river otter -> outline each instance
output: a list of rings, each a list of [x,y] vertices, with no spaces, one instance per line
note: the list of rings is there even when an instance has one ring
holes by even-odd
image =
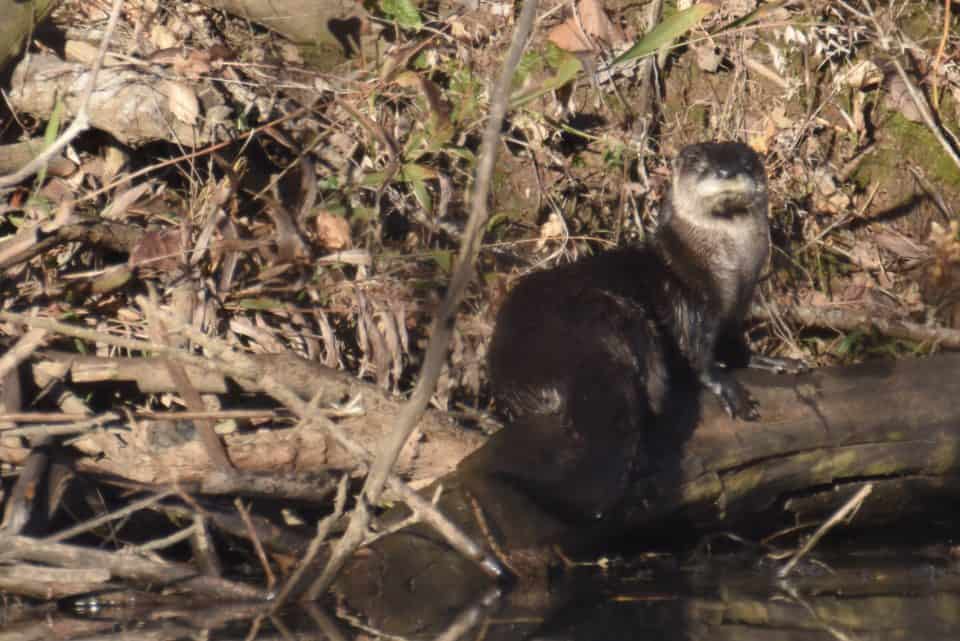
[[[647,244],[602,254],[524,277],[508,296],[499,313],[490,350],[489,374],[497,404],[507,421],[509,449],[499,471],[532,487],[540,496],[574,514],[594,517],[606,513],[621,497],[633,468],[648,454],[643,445],[651,426],[684,405],[695,405],[699,385],[714,393],[730,415],[750,420],[759,415],[749,394],[716,361],[718,341],[731,340],[744,347],[742,322],[769,252],[768,201],[765,171],[758,155],[745,144],[725,142],[690,145],[681,150],[673,164],[673,177],[656,232]],[[758,364],[776,367],[782,363],[771,358]],[[743,348],[729,353],[749,353]]]

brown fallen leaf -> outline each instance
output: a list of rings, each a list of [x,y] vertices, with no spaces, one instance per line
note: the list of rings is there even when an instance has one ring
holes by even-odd
[[[596,39],[601,41],[609,46],[614,47],[625,42],[626,38],[619,26],[612,22],[604,11],[602,0],[579,0],[578,9],[583,27],[587,34]]]
[[[182,231],[178,228],[169,227],[164,229],[148,230],[131,251],[128,261],[129,267],[146,267],[159,272],[173,273],[179,270],[182,243]]]
[[[332,251],[338,251],[342,249],[349,248],[352,244],[349,222],[343,217],[325,210],[319,213],[316,219],[316,226],[318,241],[325,249]]]
[[[569,19],[553,28],[548,35],[548,39],[558,47],[569,52],[575,52],[593,51],[593,47],[590,44],[587,38],[573,19]]]
[[[619,26],[612,22],[603,9],[603,4],[601,0],[580,0],[577,4],[577,15],[570,16],[562,23],[553,28],[548,35],[548,39],[561,49],[572,52],[597,51],[596,43],[602,43],[610,47],[615,47],[626,42],[626,38]]]

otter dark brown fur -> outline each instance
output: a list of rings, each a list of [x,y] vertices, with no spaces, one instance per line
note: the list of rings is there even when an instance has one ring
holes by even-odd
[[[645,430],[684,403],[696,404],[698,383],[714,392],[731,415],[754,419],[756,409],[745,390],[715,363],[718,342],[725,336],[742,343],[742,322],[769,251],[767,179],[759,156],[746,145],[728,142],[691,145],[683,149],[674,161],[672,182],[656,233],[646,245],[609,252],[525,277],[509,294],[499,313],[490,352],[489,369],[495,398],[507,421],[512,454],[503,463],[502,472],[527,483],[543,497],[575,514],[595,516],[606,513],[620,498],[633,468],[644,458]]]

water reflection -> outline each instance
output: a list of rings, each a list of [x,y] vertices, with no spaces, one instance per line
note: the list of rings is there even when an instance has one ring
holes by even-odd
[[[884,547],[857,550],[821,549],[815,556],[801,562],[788,580],[777,579],[776,571],[783,563],[758,556],[730,555],[681,562],[672,556],[646,556],[601,567],[594,565],[568,569],[551,578],[549,590],[519,585],[510,590],[483,586],[469,605],[454,612],[442,598],[409,592],[420,603],[383,603],[384,592],[351,604],[342,599],[290,608],[279,615],[269,613],[269,604],[207,604],[177,602],[175,594],[125,609],[90,608],[90,600],[32,610],[1,609],[0,641],[49,638],[144,639],[195,639],[201,633],[209,639],[395,639],[452,641],[456,639],[610,641],[619,639],[744,641],[759,640],[794,641],[900,639],[927,641],[960,638],[960,573],[946,546],[903,549]]]

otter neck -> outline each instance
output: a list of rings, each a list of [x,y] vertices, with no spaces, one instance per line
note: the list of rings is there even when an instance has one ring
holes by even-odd
[[[769,252],[769,230],[765,213],[753,212],[731,218],[713,219],[706,225],[674,213],[656,232],[653,243],[655,249],[671,270],[693,290],[706,288],[705,295],[714,311],[725,323],[738,322],[744,317]]]

